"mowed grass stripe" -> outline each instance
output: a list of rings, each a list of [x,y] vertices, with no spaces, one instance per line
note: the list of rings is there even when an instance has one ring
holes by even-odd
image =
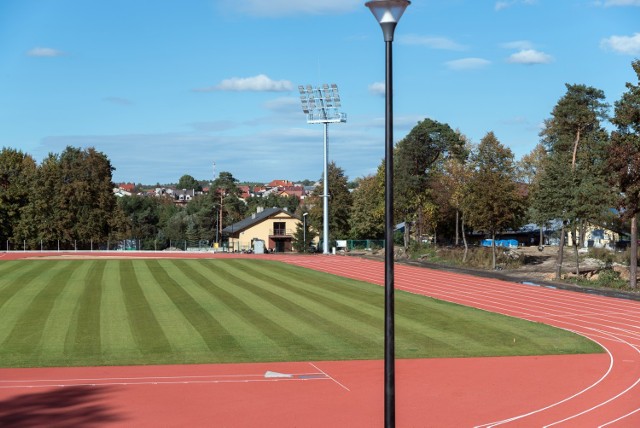
[[[326,276],[326,280],[322,286],[318,286],[316,280],[310,280],[315,276],[315,272],[307,271],[307,279],[302,276],[285,282],[280,280],[277,272],[282,272],[281,267],[273,265],[268,262],[255,264],[238,261],[243,265],[243,269],[257,278],[268,278],[271,285],[280,294],[290,293],[304,297],[311,307],[316,307],[320,316],[335,320],[356,335],[362,336],[360,343],[364,350],[368,349],[367,357],[381,357],[381,349],[383,325],[381,314],[384,308],[384,300],[383,289],[372,287],[368,284],[353,281],[345,282],[338,276]],[[456,349],[448,340],[443,340],[436,329],[425,329],[425,325],[415,321],[396,312],[396,339],[400,344],[404,342],[412,345],[409,349],[428,348],[444,349],[450,352]],[[334,293],[328,292],[336,287],[340,287],[340,292],[347,288],[356,288],[360,291],[358,300],[345,299],[341,293]],[[293,267],[294,269],[287,268],[288,273],[301,268]],[[365,337],[369,343],[364,343]],[[305,275],[303,270],[300,274]]]
[[[191,325],[202,339],[210,351],[214,354],[212,358],[219,360],[226,350],[239,349],[241,348],[235,337],[222,327],[219,322],[188,293],[184,290],[183,286],[175,280],[169,275],[168,271],[173,270],[177,271],[182,276],[185,272],[180,271],[179,267],[171,261],[160,262],[156,260],[150,260],[146,262],[147,266],[157,283],[171,300],[181,314]]]
[[[288,302],[308,317],[308,322],[313,323],[325,320],[322,324],[326,327],[325,331],[344,336],[366,348],[372,346],[378,349],[381,342],[381,333],[383,326],[381,318],[360,312],[357,304],[351,305],[343,303],[343,299],[338,295],[331,295],[311,292],[305,287],[309,282],[288,279],[284,281],[276,272],[281,271],[281,266],[271,263],[249,264],[242,260],[238,260],[242,272],[250,276],[250,280],[262,294],[269,296],[274,295],[285,306]],[[383,307],[383,293],[371,293],[369,297],[372,308],[379,302],[378,308]],[[363,299],[358,303],[362,304],[368,298],[363,295]],[[331,283],[332,277],[329,277],[327,283]]]
[[[348,316],[343,316],[335,310],[323,310],[322,306],[306,299],[295,293],[290,293],[282,288],[274,292],[275,284],[262,280],[259,271],[257,276],[250,273],[246,268],[236,261],[221,265],[235,286],[241,288],[254,295],[257,302],[268,302],[278,310],[275,315],[279,314],[281,323],[289,323],[295,331],[300,329],[315,330],[312,336],[302,336],[302,340],[315,342],[322,338],[323,345],[320,354],[309,355],[309,359],[328,358],[334,358],[339,349],[341,353],[345,352],[349,353],[348,358],[355,358],[356,354],[367,352],[379,342],[375,338],[376,326],[364,326],[360,330],[347,328],[349,321]],[[282,282],[281,278],[278,282]]]
[[[142,289],[154,315],[171,346],[173,354],[176,356],[181,355],[181,358],[188,354],[199,353],[203,355],[210,354],[210,350],[207,345],[198,332],[185,316],[176,303],[167,292],[165,285],[167,284],[159,283],[153,272],[156,268],[154,262],[149,260],[142,260],[137,271],[139,281],[143,285]],[[167,280],[164,277],[162,281]]]
[[[174,266],[173,270],[168,271],[174,281],[179,282],[183,289],[211,318],[209,326],[210,333],[219,348],[216,353],[216,358],[223,358],[218,361],[252,361],[255,355],[262,353],[265,346],[274,346],[273,342],[266,336],[254,328],[253,324],[247,320],[246,313],[239,313],[232,307],[235,302],[234,296],[229,296],[216,285],[212,279],[207,277],[207,271],[200,268],[199,264],[193,263],[184,263],[180,260],[173,260],[169,261],[163,260],[159,264],[170,263]],[[232,300],[227,301],[227,297]],[[229,338],[233,338],[230,343]]]
[[[296,338],[294,332],[287,330],[262,314],[256,311],[254,307],[241,298],[229,291],[233,286],[224,282],[217,271],[213,271],[203,263],[188,263],[182,260],[176,260],[175,263],[187,277],[188,281],[208,296],[208,308],[224,330],[233,333],[237,341],[244,351],[245,357],[235,361],[283,361],[291,352],[292,338]],[[196,297],[200,295],[194,290],[186,289]]]
[[[44,331],[38,349],[39,354],[43,360],[55,360],[60,365],[65,365],[74,364],[73,359],[73,353],[67,353],[66,340],[70,330],[75,330],[76,326],[73,314],[77,311],[84,288],[85,281],[90,271],[92,261],[85,261],[72,262],[69,268],[65,268],[66,274],[64,277],[65,284],[64,288],[54,303],[44,327]]]
[[[22,263],[15,261],[2,263],[4,268],[0,280],[0,310],[3,310],[3,306],[7,305],[10,309],[16,305],[10,303],[13,296],[19,291],[29,290],[30,283],[54,266],[54,262],[51,261],[38,263]],[[2,336],[0,332],[0,343]]]
[[[52,261],[37,261],[29,263],[23,263],[30,269],[17,269],[13,271],[8,276],[12,279],[5,286],[0,294],[3,300],[0,303],[0,354],[7,354],[10,350],[1,345],[8,339],[6,338],[17,328],[17,324],[24,312],[29,306],[38,293],[46,286],[46,280],[51,274],[51,272],[56,264]],[[11,264],[22,264],[19,262],[11,262]]]
[[[120,285],[124,298],[125,307],[127,312],[127,317],[134,339],[139,350],[143,355],[158,354],[170,354],[172,350],[171,346],[152,310],[139,283],[135,267],[141,265],[130,260],[122,260],[120,263]],[[146,284],[146,287],[157,287],[157,284]]]
[[[85,357],[91,355],[100,355],[101,347],[101,341],[100,314],[103,284],[102,285],[104,271],[107,263],[105,260],[85,261],[88,266],[88,273],[85,280],[80,284],[82,288],[82,293],[79,297],[73,317],[73,322],[68,331],[65,341],[65,353],[71,355],[75,354],[80,357]]]
[[[23,306],[20,316],[15,322],[11,331],[3,342],[1,348],[3,353],[14,354],[34,354],[40,342],[44,329],[57,298],[62,292],[67,284],[70,270],[72,272],[80,266],[69,261],[53,265],[51,271],[43,271],[41,277],[46,276],[46,281],[38,282],[41,286],[37,294],[33,295],[29,302]]]
[[[208,262],[204,261],[200,264],[208,270],[208,275],[215,284],[215,291],[232,307],[252,325],[253,329],[259,330],[277,344],[278,348],[265,355],[266,361],[274,361],[277,354],[287,358],[291,355],[316,355],[332,343],[330,339],[318,334],[319,330],[315,327],[300,323],[297,319],[297,314],[290,314],[284,313],[270,302],[261,299],[257,299],[255,294],[246,290],[233,274],[237,269],[229,266],[231,260],[217,260]]]
[[[142,354],[137,347],[128,313],[126,308],[125,297],[121,284],[120,268],[121,260],[108,260],[103,273],[103,286],[100,310],[100,324],[101,354],[104,361],[140,361]]]

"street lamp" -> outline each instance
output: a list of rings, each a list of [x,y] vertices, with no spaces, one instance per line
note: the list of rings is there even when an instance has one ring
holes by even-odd
[[[308,212],[304,212],[306,213],[303,213],[303,252],[306,253],[308,249],[306,241],[306,218],[308,214]]]
[[[313,87],[310,85],[302,86],[298,86],[303,111],[307,116],[307,123],[312,124],[322,123],[324,126],[324,171],[323,196],[323,254],[330,254],[329,249],[329,222],[328,201],[329,197],[328,182],[328,123],[346,123],[346,114],[339,111],[341,103],[337,85],[334,83],[330,85],[324,84],[320,87]]]
[[[393,110],[392,45],[394,32],[398,22],[405,10],[412,3],[407,0],[373,0],[365,3],[381,26],[383,32],[386,48],[385,107],[385,262],[385,346],[384,354],[385,428],[395,427],[395,354],[394,321],[394,247],[393,236],[394,232],[393,215]]]

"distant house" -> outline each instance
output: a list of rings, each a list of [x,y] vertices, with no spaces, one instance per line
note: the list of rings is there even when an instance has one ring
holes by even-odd
[[[276,188],[292,186],[294,185],[294,183],[288,180],[272,180],[272,181],[264,186],[267,188]]]
[[[196,192],[194,189],[189,190],[189,189],[177,189],[173,190],[174,202],[178,205],[185,205],[196,196]]]
[[[240,198],[245,200],[251,196],[251,190],[249,186],[243,185],[239,185],[238,188],[240,194],[239,195]]]
[[[287,186],[280,189],[279,190],[278,196],[282,196],[295,197],[299,199],[299,200],[303,200],[307,195],[307,193],[304,186]]]
[[[113,192],[116,197],[132,196],[131,192],[126,191],[119,187],[115,188],[113,188]]]
[[[263,241],[267,250],[277,252],[292,252],[293,246],[294,234],[301,220],[286,210],[281,208],[269,208],[263,209],[259,208],[258,211],[245,219],[224,228],[222,231],[223,236],[227,237],[229,247],[235,250],[245,251],[253,248],[253,241],[258,240]]]
[[[119,185],[118,183],[118,188],[125,192],[127,192],[131,195],[134,191],[136,186],[134,183],[120,183]]]

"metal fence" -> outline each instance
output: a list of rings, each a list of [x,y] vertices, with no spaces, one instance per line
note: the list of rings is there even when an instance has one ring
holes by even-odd
[[[354,250],[364,250],[371,251],[375,250],[384,249],[385,245],[385,240],[347,240],[347,249],[351,251]]]
[[[238,244],[224,242],[218,243],[206,240],[190,240],[184,239],[174,240],[132,239],[118,240],[102,242],[94,241],[75,240],[71,241],[67,240],[41,240],[37,241],[29,240],[20,240],[10,239],[5,241],[3,247],[0,251],[38,251],[47,252],[78,251],[161,251],[214,252],[228,252],[241,251]]]

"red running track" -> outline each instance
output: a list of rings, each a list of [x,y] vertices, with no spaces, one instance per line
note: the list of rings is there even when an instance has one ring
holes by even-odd
[[[396,288],[487,310],[545,323],[574,331],[600,343],[608,353],[593,355],[502,358],[397,360],[397,426],[402,427],[482,427],[499,426],[536,427],[544,426],[587,427],[595,426],[640,427],[640,303],[436,271],[396,264]],[[383,426],[383,365],[381,361],[349,361],[213,365],[29,369],[0,369],[0,426],[139,426],[314,427],[339,426],[360,427]],[[270,256],[258,256],[357,279],[382,284],[384,271],[382,262],[340,256]]]

